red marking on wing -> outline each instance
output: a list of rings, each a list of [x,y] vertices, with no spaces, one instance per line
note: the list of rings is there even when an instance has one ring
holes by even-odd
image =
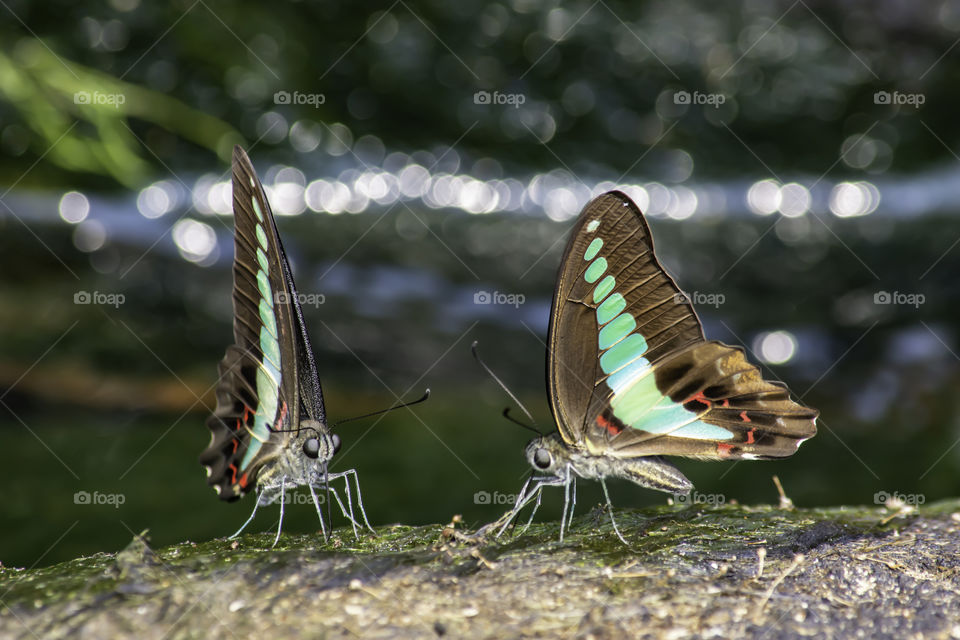
[[[232,441],[233,447],[233,451],[232,453],[236,454],[238,450],[240,442],[238,439],[234,438]]]
[[[755,441],[754,435],[756,430],[755,428],[751,428],[747,433],[747,438],[746,443],[749,444],[753,444]]]
[[[750,418],[747,415],[746,410],[745,410],[740,413],[740,418],[745,422],[751,422]]]
[[[723,402],[721,405],[722,407],[727,408],[730,406],[729,399],[724,397]]]
[[[712,407],[712,401],[706,398],[702,390],[696,394],[692,396],[682,404],[686,404],[693,401],[699,402],[708,407]]]
[[[241,477],[239,481],[239,486],[240,484],[241,488],[246,488],[248,483],[248,473],[244,473],[242,477]]]
[[[231,472],[231,485],[236,484],[237,480],[236,476],[238,471],[236,464],[231,462],[228,468]]]
[[[596,419],[597,424],[602,428],[606,429],[611,436],[615,436],[619,434],[622,430],[619,426],[608,420],[602,415],[598,415]]]
[[[717,452],[718,456],[723,457],[728,457],[731,451],[734,447],[733,445],[724,443],[717,443]]]

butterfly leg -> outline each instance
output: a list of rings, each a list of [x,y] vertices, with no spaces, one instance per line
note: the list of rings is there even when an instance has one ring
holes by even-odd
[[[271,547],[275,547],[279,540],[282,528],[282,524],[284,513],[285,489],[285,475],[281,477],[280,492],[280,515],[276,537]]]
[[[535,495],[538,499],[535,509],[539,506],[539,494],[534,490],[528,491],[529,486],[533,480],[533,474],[526,481],[522,487],[515,501],[513,508],[492,524],[500,527],[495,537],[502,535],[511,522],[519,513],[525,505],[529,503]],[[503,521],[502,525],[499,523]]]
[[[532,522],[541,504],[542,498],[542,491],[537,494],[537,498],[535,502],[532,510],[527,522],[518,533],[522,534],[524,532],[528,529]]]
[[[568,530],[572,525],[572,521],[574,516],[574,512],[576,504],[576,475],[571,473],[572,482],[571,493],[572,499],[569,517],[567,524]]]
[[[350,520],[355,538],[355,539],[359,540],[359,535],[353,509],[352,498],[350,487],[350,482],[349,471],[343,473],[343,477],[345,485],[344,489],[347,505],[348,513],[343,514]],[[343,512],[343,505],[338,496],[337,500]]]
[[[332,495],[334,499],[337,503],[344,517],[350,521],[354,531],[355,537],[359,539],[358,529],[356,528],[361,525],[354,517],[350,495],[349,484],[347,487],[347,504],[346,506],[335,488],[327,483],[325,487],[329,495]],[[345,478],[345,483],[349,481],[349,472],[329,475],[327,480],[334,480],[340,478]],[[360,502],[361,512],[365,517],[365,512],[363,511],[362,502]]]
[[[524,490],[532,479],[525,484],[520,496],[517,500],[513,509],[500,519],[505,521],[495,537],[499,537],[516,517],[523,508],[541,494],[543,487],[548,486],[559,486],[565,483],[564,478],[556,476],[544,478],[537,481],[533,488],[525,492]],[[539,502],[535,507],[539,507]]]
[[[561,519],[560,542],[564,541],[563,540],[565,527],[567,519],[568,508],[570,504],[570,488],[573,480],[569,473],[569,467],[565,484],[564,485],[564,505]]]
[[[321,526],[321,528],[325,543],[328,542],[328,538],[325,526],[324,520],[317,496],[314,488],[312,484],[308,483],[308,486],[316,509]]]
[[[365,526],[370,532],[375,533],[375,531],[369,522],[363,505],[361,492],[359,482],[359,477],[356,470],[352,469],[345,472],[345,474],[352,474],[353,477],[357,495],[357,501],[363,520]],[[349,499],[349,492],[348,497]]]
[[[614,530],[617,536],[623,544],[629,546],[628,542],[625,539],[620,532],[616,524],[613,513],[613,508],[605,482],[605,478],[601,477],[600,480],[610,513],[611,522]]]
[[[254,518],[258,508],[260,505],[264,490],[262,489],[257,495],[257,496],[253,510],[251,514],[241,527],[227,539],[233,539],[237,538],[240,534],[249,524]]]

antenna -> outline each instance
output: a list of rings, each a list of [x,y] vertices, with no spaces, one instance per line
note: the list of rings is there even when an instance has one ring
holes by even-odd
[[[397,404],[386,409],[380,410],[370,413],[342,420],[330,426],[331,429],[345,423],[362,419],[386,413],[398,409],[411,406],[426,401],[429,397],[431,392],[429,388],[427,388],[423,396],[416,400],[409,402]]]
[[[529,430],[534,432],[541,436],[545,435],[534,427],[520,421],[509,415],[510,407],[505,407],[502,413],[503,417],[517,425],[521,427]]]
[[[521,409],[531,422],[535,424],[535,420],[523,404],[510,390],[505,384],[486,364],[479,356],[477,347],[479,341],[474,341],[471,346],[472,354],[477,361],[483,368]],[[503,415],[512,421],[517,422],[506,415],[506,409]],[[529,428],[528,425],[520,425]]]

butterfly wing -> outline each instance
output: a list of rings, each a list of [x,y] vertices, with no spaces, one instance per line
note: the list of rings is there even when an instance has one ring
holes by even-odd
[[[233,161],[233,187],[235,238],[233,305],[234,309],[234,344],[229,347],[219,366],[220,377],[216,391],[217,407],[206,423],[212,432],[211,443],[201,456],[201,463],[209,469],[208,483],[226,500],[236,499],[256,484],[257,473],[291,440],[291,425],[296,428],[306,416],[326,425],[322,393],[290,268],[264,190],[245,152],[235,146]]]
[[[581,213],[564,252],[554,296],[548,335],[548,390],[553,413],[563,438],[568,444],[582,443],[587,432],[591,405],[597,404],[597,383],[604,378],[599,357],[615,342],[621,342],[614,354],[626,357],[639,351],[629,346],[640,346],[640,335],[646,348],[643,353],[648,361],[704,339],[700,323],[689,303],[676,297],[680,289],[657,262],[648,226],[634,203],[621,192],[610,192],[591,201]],[[634,335],[626,345],[617,339],[625,336],[632,327]]]
[[[551,405],[564,440],[598,455],[632,456],[671,455],[730,459],[789,456],[802,441],[815,433],[814,420],[818,412],[793,402],[785,388],[763,380],[758,368],[746,361],[742,350],[706,340],[692,306],[656,259],[649,229],[638,207],[623,193],[611,192],[597,198],[585,207],[566,248],[554,300],[548,348],[548,371]]]

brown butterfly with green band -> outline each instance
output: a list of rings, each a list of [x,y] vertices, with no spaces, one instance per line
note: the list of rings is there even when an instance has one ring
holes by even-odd
[[[552,306],[547,349],[548,396],[558,432],[534,438],[526,447],[526,456],[536,474],[526,482],[512,510],[495,523],[501,533],[523,507],[536,500],[534,513],[539,505],[543,486],[563,486],[566,495],[561,531],[572,516],[578,478],[600,480],[609,506],[606,477],[624,478],[644,487],[684,495],[693,488],[686,476],[659,456],[679,456],[708,460],[748,460],[781,458],[792,455],[803,441],[815,435],[817,411],[793,401],[785,385],[764,380],[758,368],[747,360],[743,349],[704,339],[701,324],[690,302],[658,262],[649,228],[638,206],[624,193],[613,191],[596,198],[585,207],[573,229],[561,263]],[[615,533],[622,538],[610,509]]]
[[[327,468],[340,446],[340,438],[328,428],[319,378],[293,277],[264,189],[246,153],[237,145],[233,155],[233,193],[235,251],[233,271],[234,344],[228,347],[219,367],[216,409],[206,422],[213,436],[199,460],[207,470],[208,482],[223,500],[234,501],[252,490],[257,492],[253,512],[234,537],[252,521],[258,507],[280,501],[281,510],[277,541],[281,532],[285,494],[299,486],[308,486],[326,539],[326,530],[316,489],[322,489],[333,495],[340,508],[356,530],[350,483],[351,475],[364,524],[370,529],[363,507],[355,469],[331,474]],[[343,478],[346,507],[329,481]]]

